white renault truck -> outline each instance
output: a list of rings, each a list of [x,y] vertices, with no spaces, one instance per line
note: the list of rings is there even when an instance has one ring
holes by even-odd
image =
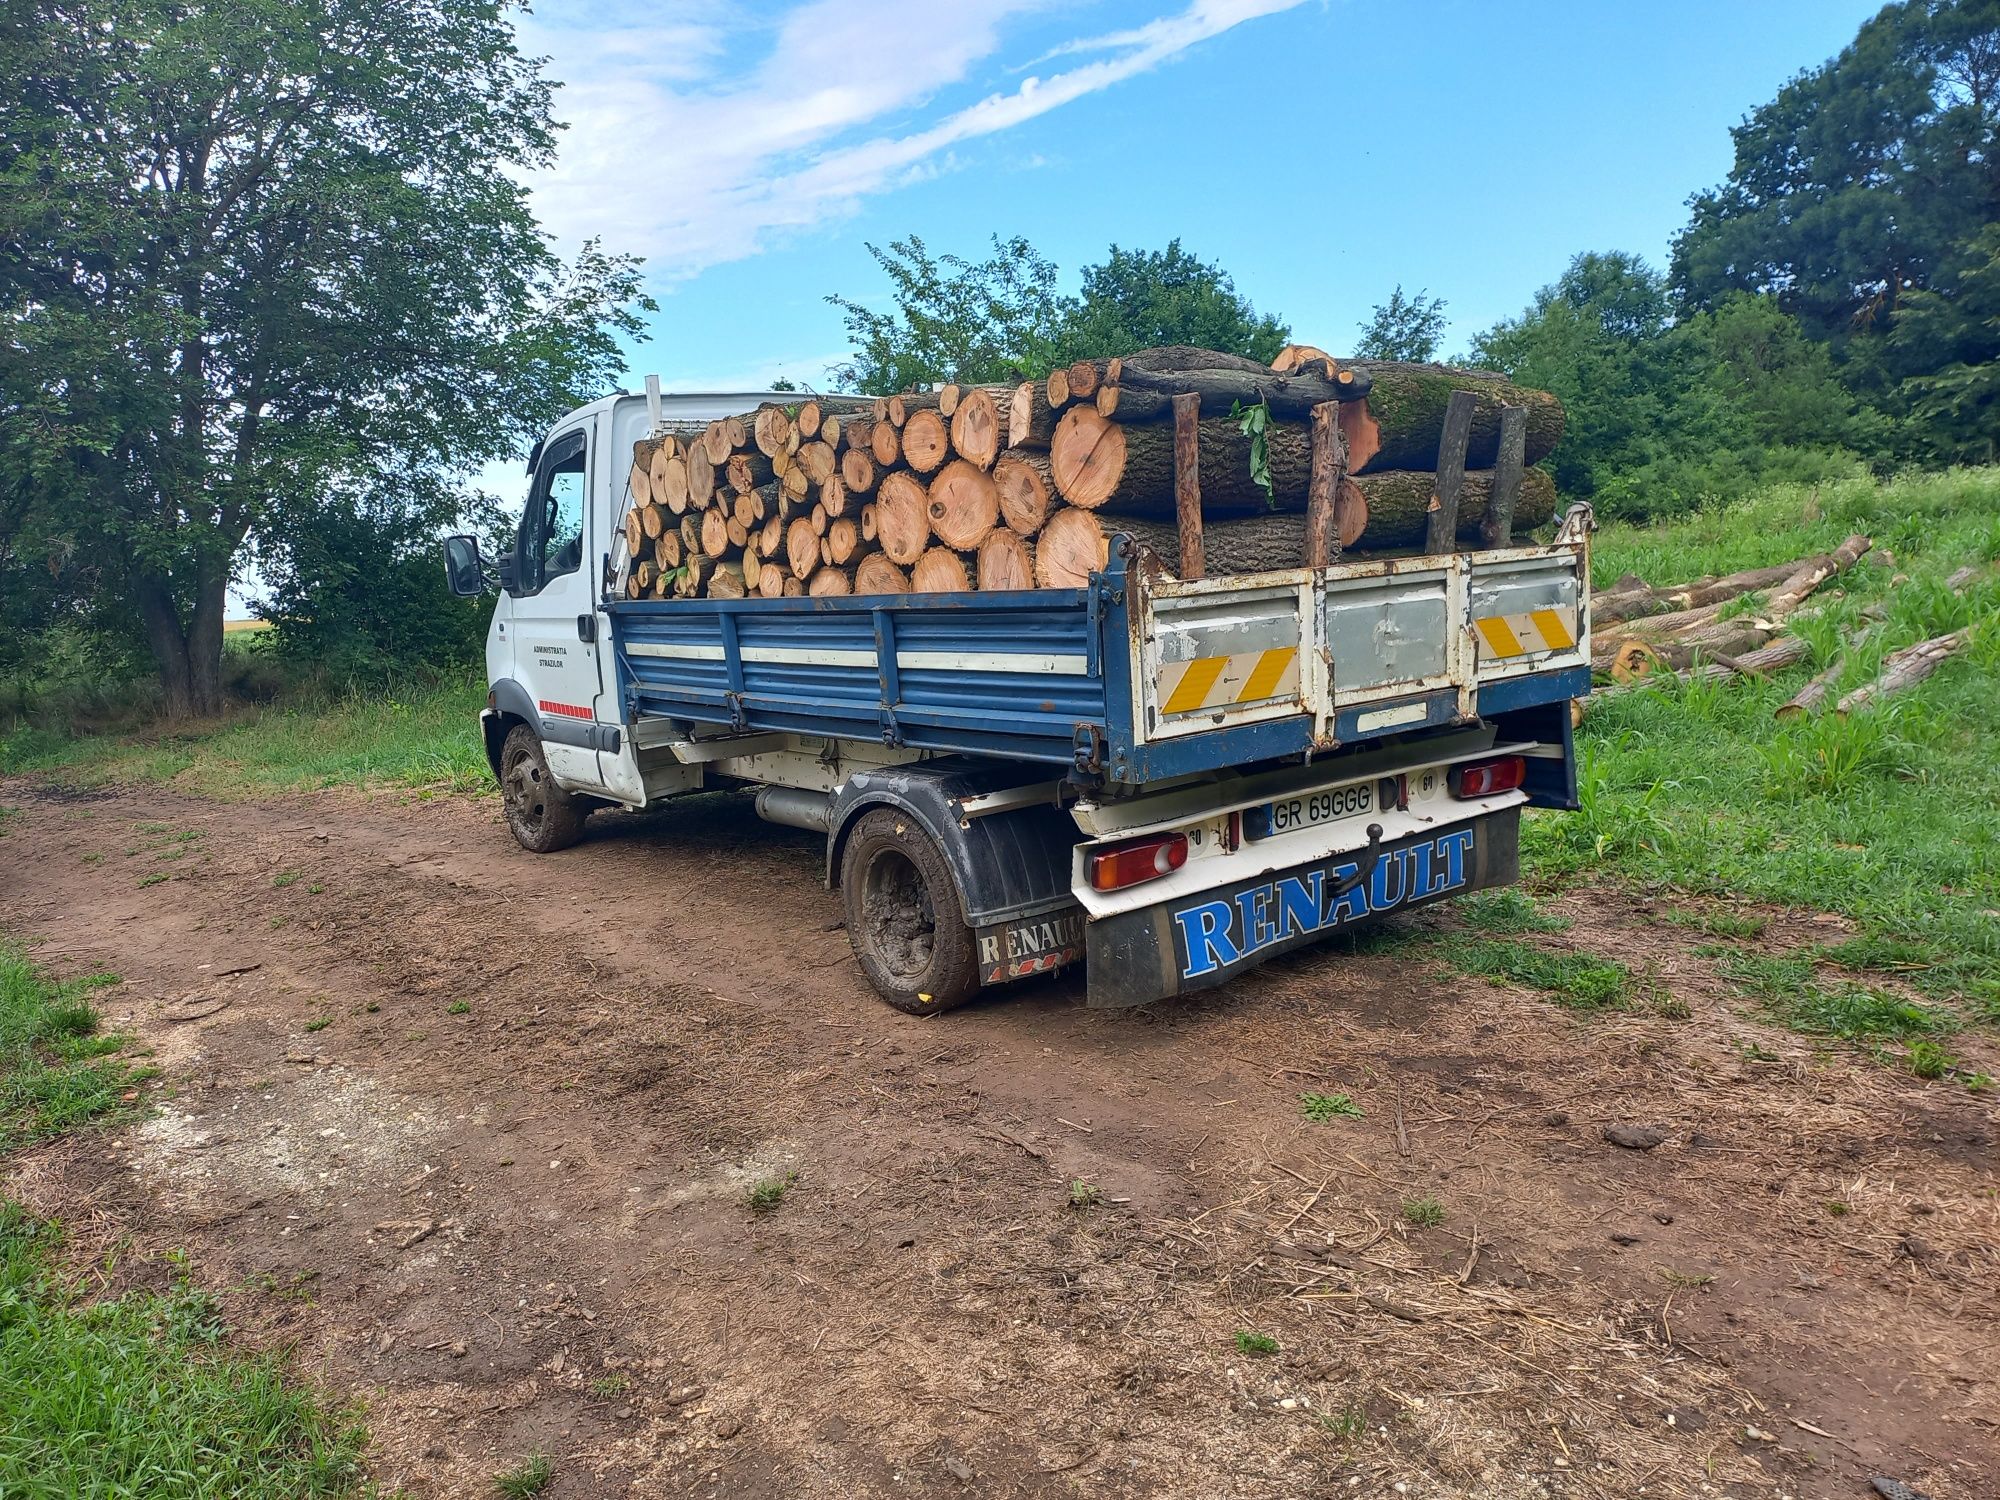
[[[634,441],[789,397],[735,392],[710,396],[614,396],[572,411],[535,446],[519,531],[490,571],[472,537],[448,538],[445,565],[455,591],[500,588],[486,649],[490,689],[479,726],[515,838],[539,854],[577,844],[592,814],[729,788],[752,792],[759,817],[824,835],[826,880],[839,885],[856,960],[887,1002],[915,1014],[945,1010],[990,987],[1084,962],[1090,1005],[1131,1006],[1222,983],[1253,965],[1383,914],[1516,879],[1522,809],[1576,807],[1570,703],[1589,690],[1589,512],[1573,509],[1551,543],[1389,557],[1178,582],[1123,536],[1085,588],[994,593],[676,600],[626,598],[622,528]]]

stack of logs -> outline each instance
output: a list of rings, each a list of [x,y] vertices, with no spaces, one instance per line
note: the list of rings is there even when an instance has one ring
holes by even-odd
[[[1564,414],[1554,398],[1481,372],[1386,362],[1342,363],[1298,345],[1271,367],[1210,351],[1170,348],[1075,364],[1021,385],[967,385],[890,397],[809,400],[716,421],[697,432],[651,437],[636,444],[626,525],[628,596],[639,598],[873,594],[1080,587],[1106,563],[1110,537],[1123,532],[1184,573],[1189,475],[1199,487],[1194,520],[1211,573],[1255,572],[1316,562],[1306,534],[1316,490],[1331,504],[1309,524],[1337,533],[1336,553],[1436,545],[1440,448],[1455,456],[1456,523],[1442,543],[1504,545],[1513,531],[1549,521],[1557,503],[1549,476],[1530,467],[1560,439]],[[1251,470],[1252,441],[1240,413],[1262,407],[1268,491]],[[1338,429],[1314,438],[1314,420]],[[1448,412],[1461,431],[1447,439]]]

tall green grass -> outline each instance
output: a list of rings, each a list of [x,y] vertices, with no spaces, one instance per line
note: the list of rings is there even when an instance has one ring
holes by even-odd
[[[2000,573],[1990,570],[1961,594],[1943,586],[1950,572],[2000,557],[2000,468],[1817,487],[1787,486],[1662,526],[1608,527],[1598,535],[1593,564],[1600,583],[1629,571],[1659,584],[1785,561],[1860,532],[1873,536],[1883,564],[1864,563],[1813,602],[1822,612],[1797,627],[1815,650],[1810,663],[1772,678],[1702,686],[1665,685],[1610,697],[1591,707],[1578,736],[1583,812],[1533,816],[1524,837],[1530,875],[1548,883],[1598,869],[1687,892],[1739,896],[1854,919],[1869,942],[1895,946],[1902,978],[1998,1020],[2000,1013],[2000,735]],[[1833,713],[1781,722],[1773,714],[1822,665],[1843,661],[1835,696],[1870,680],[1890,651],[1970,624],[1973,644],[1917,689],[1844,718]]]
[[[75,736],[24,727],[0,737],[0,773],[41,772],[72,783],[164,781],[205,795],[236,796],[337,785],[410,787],[433,791],[469,792],[492,785],[476,721],[485,696],[484,682],[468,676],[431,683],[405,684],[366,695],[312,696],[261,710],[246,710],[223,724],[121,736]]]

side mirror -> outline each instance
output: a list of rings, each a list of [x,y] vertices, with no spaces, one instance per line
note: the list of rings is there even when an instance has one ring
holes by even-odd
[[[453,594],[462,597],[474,597],[484,592],[487,586],[485,568],[476,537],[460,534],[444,538],[443,553],[448,586]]]

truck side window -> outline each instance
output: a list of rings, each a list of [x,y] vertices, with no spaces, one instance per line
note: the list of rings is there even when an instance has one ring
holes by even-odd
[[[583,434],[574,432],[552,443],[542,458],[520,526],[517,549],[520,562],[517,592],[526,595],[540,591],[551,580],[577,570],[581,563],[586,482],[586,446]]]

